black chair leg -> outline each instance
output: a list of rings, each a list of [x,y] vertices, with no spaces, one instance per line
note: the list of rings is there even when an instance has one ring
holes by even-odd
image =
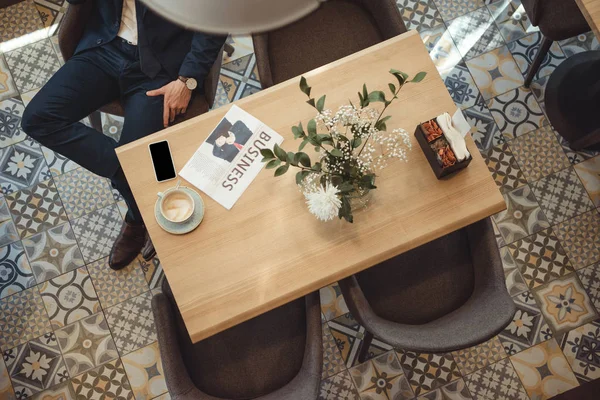
[[[99,111],[95,111],[89,115],[90,122],[92,127],[101,133],[103,132],[101,118],[101,112]]]
[[[235,50],[235,49],[231,44],[225,43],[224,46],[224,51],[227,53],[228,57],[231,57]]]
[[[368,355],[368,351],[374,337],[373,336],[370,332],[366,331],[366,333],[361,345],[359,352],[358,359],[359,363],[361,363],[365,362]]]
[[[531,66],[525,81],[524,87],[529,88],[531,83],[539,69],[547,54],[553,42],[553,41],[549,39],[544,36],[539,50]]]

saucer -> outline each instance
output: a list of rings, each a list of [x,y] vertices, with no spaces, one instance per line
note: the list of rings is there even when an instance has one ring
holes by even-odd
[[[196,191],[184,186],[180,186],[179,188],[187,192],[193,198],[195,205],[193,214],[185,223],[173,223],[164,218],[160,212],[159,202],[160,198],[155,202],[155,217],[160,227],[171,234],[185,234],[190,232],[196,228],[202,221],[204,216],[204,204],[202,198]]]

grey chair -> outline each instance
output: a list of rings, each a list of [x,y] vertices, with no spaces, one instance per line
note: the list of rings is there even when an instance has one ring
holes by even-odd
[[[397,348],[430,353],[448,352],[469,347],[486,341],[504,329],[512,320],[516,308],[506,289],[502,264],[490,219],[485,219],[421,246],[343,280],[339,283],[347,305],[352,314],[368,331],[358,357],[360,362],[364,361],[370,344],[374,336]]]
[[[407,31],[394,0],[329,0],[322,3],[316,11],[296,22],[279,29],[259,34],[253,34],[253,39],[258,71],[262,87],[267,88],[273,85],[297,76]]]
[[[166,383],[173,400],[210,400],[233,399],[278,400],[308,400],[318,398],[322,365],[322,338],[319,293],[312,293],[194,344],[190,339],[166,279],[163,283],[163,293],[155,295],[152,301]]]

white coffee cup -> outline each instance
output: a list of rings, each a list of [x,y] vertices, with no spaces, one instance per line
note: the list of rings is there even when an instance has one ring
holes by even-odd
[[[195,207],[195,203],[193,198],[187,191],[180,189],[178,185],[163,192],[159,192],[158,195],[160,197],[159,204],[159,209],[162,216],[170,222],[182,224],[188,221],[194,213]]]

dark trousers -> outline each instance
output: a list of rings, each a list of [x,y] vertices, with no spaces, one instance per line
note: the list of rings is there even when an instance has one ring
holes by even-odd
[[[109,178],[114,186],[122,195],[129,208],[127,222],[142,223],[142,218],[121,168],[114,149],[119,146],[146,136],[163,128],[163,96],[147,97],[146,92],[163,86],[174,79],[163,71],[152,79],[141,72],[137,47],[127,43],[119,37],[106,45],[77,54],[67,61],[38,93],[26,108],[22,120],[22,127],[27,134],[45,146],[67,157],[95,174]],[[79,121],[94,111],[115,99],[120,99],[124,109],[124,124],[120,140],[118,144],[112,139],[85,125]]]

